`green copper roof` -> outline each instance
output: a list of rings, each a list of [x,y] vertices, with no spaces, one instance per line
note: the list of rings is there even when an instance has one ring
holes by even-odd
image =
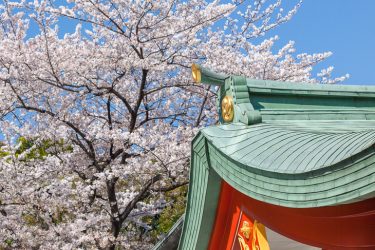
[[[209,128],[202,131],[202,135],[208,144],[208,151],[206,155],[209,159],[212,168],[227,182],[249,196],[265,202],[288,207],[311,207],[335,205],[342,203],[348,203],[364,199],[375,193],[375,184],[374,157],[375,129],[352,132],[303,132],[299,129],[288,128],[279,128],[275,125],[263,124],[248,126],[233,124]],[[212,135],[216,132],[216,136]],[[227,143],[223,142],[227,139]]]
[[[359,131],[356,127],[354,132],[347,129],[342,131],[336,127],[334,123],[330,122],[326,123],[320,121],[319,126],[307,124],[303,125],[295,126],[291,123],[282,126],[274,124],[263,123],[250,126],[239,123],[209,127],[201,131],[209,141],[223,154],[235,161],[246,166],[249,171],[256,169],[270,172],[269,175],[274,175],[275,173],[288,174],[301,174],[329,167],[355,155],[373,146],[375,142],[375,123],[371,123],[372,126]],[[349,127],[344,125],[342,121],[340,126]],[[326,130],[328,126],[331,130]]]
[[[341,203],[348,203],[364,199],[375,192],[374,149],[373,141],[362,144],[358,141],[349,140],[353,138],[374,138],[374,131],[355,132],[344,138],[352,143],[348,147],[342,147],[347,143],[337,144],[325,144],[322,148],[313,150],[302,147],[294,148],[293,145],[300,143],[297,139],[287,143],[294,144],[289,147],[282,143],[280,147],[272,148],[279,143],[275,139],[269,142],[274,144],[267,148],[261,146],[252,152],[246,144],[247,153],[236,152],[233,157],[227,153],[228,148],[221,149],[217,141],[207,136],[204,129],[201,136],[207,144],[207,151],[204,156],[218,175],[233,186],[237,187],[242,192],[252,197],[265,202],[290,207],[310,207],[334,205]],[[231,133],[222,129],[221,138]],[[330,136],[334,139],[337,134],[333,133],[326,133]],[[262,124],[254,127],[269,127]],[[295,136],[294,132],[289,134],[291,138]],[[260,145],[254,140],[252,145]],[[310,141],[310,147],[316,147]],[[280,148],[285,152],[280,154]],[[246,154],[246,158],[239,158]],[[349,133],[340,133],[345,136]],[[248,144],[252,142],[249,138]]]
[[[295,83],[278,81],[264,80],[259,80],[246,78],[246,82],[250,92],[277,93],[283,93],[288,95],[293,94],[318,95],[335,95],[341,97],[349,96],[353,97],[364,96],[371,97],[375,97],[375,86],[353,85],[329,84],[300,83]]]
[[[182,235],[178,249],[207,249],[214,221],[222,179],[239,191],[255,199],[268,203],[286,207],[303,208],[329,206],[354,202],[375,197],[375,87],[286,83],[270,81],[253,80],[238,76],[227,76],[213,73],[206,69],[202,73],[202,80],[207,81],[214,79],[215,84],[220,86],[218,97],[218,112],[221,117],[221,102],[225,96],[231,96],[234,104],[234,122],[225,123],[221,118],[219,125],[202,129],[192,142],[191,168],[188,201]]]

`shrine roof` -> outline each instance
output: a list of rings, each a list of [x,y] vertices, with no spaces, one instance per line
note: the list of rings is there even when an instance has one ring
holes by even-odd
[[[213,72],[198,65],[193,65],[193,76],[196,81],[220,86],[217,103],[220,124],[202,129],[192,141],[192,150],[188,202],[179,249],[207,249],[213,225],[220,192],[221,181],[224,181],[243,194],[257,200],[278,206],[297,208],[311,208],[352,203],[375,197],[375,87],[367,86],[329,85],[281,82],[249,79],[241,76],[229,76]]]
[[[256,124],[250,126],[239,123],[235,123],[209,127],[201,130],[205,137],[219,150],[224,154],[238,163],[244,165],[248,171],[261,172],[265,175],[285,174],[285,178],[296,178],[286,175],[303,175],[307,177],[318,171],[324,171],[325,168],[329,168],[366,150],[372,153],[371,149],[375,142],[375,121],[311,121],[307,122],[295,121],[284,121],[280,122],[268,122]]]
[[[347,203],[351,203],[370,198],[375,196],[375,130],[373,121],[362,122],[346,121],[324,121],[305,123],[290,121],[276,124],[267,122],[251,125],[236,123],[215,126],[203,129],[193,141],[193,147],[192,168],[200,172],[206,168],[214,171],[219,177],[241,192],[252,198],[275,205],[299,208],[329,206]],[[207,179],[191,176],[196,185],[207,185]],[[340,126],[347,127],[341,130],[336,127]],[[353,125],[352,130],[347,126]]]
[[[250,197],[272,204],[290,207],[311,207],[328,206],[353,202],[371,197],[375,194],[375,173],[374,169],[375,155],[375,86],[357,86],[329,84],[297,83],[250,79],[240,76],[230,76],[216,73],[198,65],[193,65],[193,78],[198,82],[220,86],[218,97],[219,125],[203,128],[193,142],[192,149],[193,160],[195,155],[206,163],[219,177]],[[196,163],[192,162],[192,168],[198,168]]]

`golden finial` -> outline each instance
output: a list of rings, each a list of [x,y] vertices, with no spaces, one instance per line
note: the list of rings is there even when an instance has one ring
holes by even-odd
[[[230,122],[233,120],[234,116],[234,108],[233,99],[232,97],[227,95],[227,96],[224,97],[221,103],[221,109],[222,117],[225,122]]]
[[[201,83],[201,71],[199,65],[195,64],[192,64],[192,74],[193,78],[196,83]]]

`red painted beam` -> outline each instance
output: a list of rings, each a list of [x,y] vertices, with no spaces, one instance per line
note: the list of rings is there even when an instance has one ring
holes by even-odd
[[[357,249],[375,249],[375,198],[351,204],[325,207],[311,208],[290,208],[270,204],[253,199],[239,192],[223,181],[222,183],[220,199],[216,213],[216,219],[209,247],[210,250],[231,249],[234,240],[237,240],[236,230],[241,210],[243,211],[254,220],[258,221],[274,231],[294,240],[309,245],[329,250],[340,249],[352,250]]]

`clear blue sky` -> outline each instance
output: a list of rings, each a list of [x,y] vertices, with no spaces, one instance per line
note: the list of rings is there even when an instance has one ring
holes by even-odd
[[[326,62],[321,64],[321,66],[334,66],[334,75],[339,76],[349,73],[351,77],[344,83],[349,84],[375,85],[375,20],[375,0],[304,0],[302,6],[290,22],[284,24],[267,35],[279,35],[280,46],[290,40],[295,41],[297,52],[305,52],[309,53],[329,51],[334,53]],[[296,0],[284,0],[283,6],[290,6],[297,2]]]

